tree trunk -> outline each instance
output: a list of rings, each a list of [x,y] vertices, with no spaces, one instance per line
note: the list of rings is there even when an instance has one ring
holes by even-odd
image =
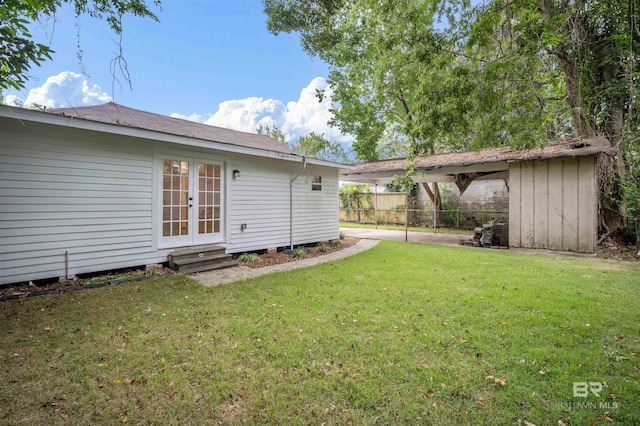
[[[444,215],[442,209],[442,200],[438,184],[437,182],[433,182],[433,190],[430,188],[428,183],[422,182],[421,184],[427,193],[432,203],[435,207],[436,213],[436,222],[438,226],[442,226],[444,219]]]
[[[570,56],[559,48],[554,48],[553,52],[558,59],[565,76],[566,94],[566,101],[571,109],[572,115],[572,121],[576,134],[580,137],[590,137],[595,136],[595,130],[585,114],[580,92],[580,79],[576,63]]]

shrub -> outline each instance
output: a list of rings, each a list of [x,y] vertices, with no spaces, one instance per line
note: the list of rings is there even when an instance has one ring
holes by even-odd
[[[259,260],[259,256],[255,253],[244,253],[238,257],[239,260],[243,262],[251,263],[255,262]]]
[[[291,256],[294,258],[302,257],[307,254],[306,250],[303,248],[297,248],[291,251]]]
[[[324,253],[328,251],[328,246],[326,244],[322,243],[317,247],[317,251],[321,253]]]
[[[332,239],[331,244],[336,247],[340,247],[342,244],[342,243],[338,238],[337,240],[333,240]]]

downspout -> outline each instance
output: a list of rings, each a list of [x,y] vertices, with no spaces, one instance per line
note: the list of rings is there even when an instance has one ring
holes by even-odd
[[[292,251],[294,247],[293,242],[293,184],[297,179],[301,173],[297,173],[290,181],[290,248]],[[306,168],[306,154],[303,158],[303,172]]]

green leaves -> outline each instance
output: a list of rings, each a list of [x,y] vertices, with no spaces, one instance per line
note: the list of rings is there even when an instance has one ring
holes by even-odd
[[[585,126],[575,112],[579,109],[587,115],[584,122],[598,125],[597,133],[604,134],[610,107],[619,108],[621,100],[628,99],[631,82],[622,67],[630,53],[629,0],[550,2],[494,0],[480,6],[457,0],[403,1],[301,1],[267,0],[264,4],[271,32],[300,32],[306,50],[319,56],[331,65],[330,81],[335,92],[336,109],[334,122],[342,131],[356,136],[354,149],[359,159],[376,159],[381,156],[377,146],[384,140],[398,140],[410,146],[409,153],[426,153],[434,151],[504,145],[529,148],[551,139],[581,134]]]
[[[122,34],[122,27],[121,20],[124,15],[129,14],[158,21],[157,17],[147,6],[146,2],[142,0],[47,0],[40,1],[31,0],[4,0],[0,5],[0,21],[2,25],[0,29],[0,91],[8,89],[20,89],[24,88],[29,76],[29,70],[34,66],[39,66],[43,61],[51,59],[54,52],[49,46],[35,42],[28,29],[28,24],[38,20],[42,17],[55,15],[57,9],[65,3],[73,4],[76,16],[86,15],[106,21],[115,34]],[[161,6],[160,0],[154,0],[153,4],[157,7]]]

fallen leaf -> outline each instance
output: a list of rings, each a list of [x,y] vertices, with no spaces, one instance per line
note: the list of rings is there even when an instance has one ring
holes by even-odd
[[[617,335],[616,340],[620,341],[624,341],[624,339],[625,341],[624,336],[620,335],[622,336],[618,336]]]
[[[484,401],[482,397],[479,397],[475,402],[479,405],[484,405]]]
[[[506,382],[506,379],[502,377],[498,378],[496,378],[492,375],[485,377],[485,380],[494,380],[494,385],[496,385],[505,386]]]
[[[613,419],[605,415],[600,415],[598,418],[603,421],[608,422],[613,422]]]
[[[128,416],[125,414],[121,416],[121,422],[126,423],[128,420]]]
[[[541,370],[540,369],[539,374],[544,375],[546,374],[546,371],[545,370]]]
[[[566,426],[566,425],[562,420],[558,420],[557,422],[557,426]]]

